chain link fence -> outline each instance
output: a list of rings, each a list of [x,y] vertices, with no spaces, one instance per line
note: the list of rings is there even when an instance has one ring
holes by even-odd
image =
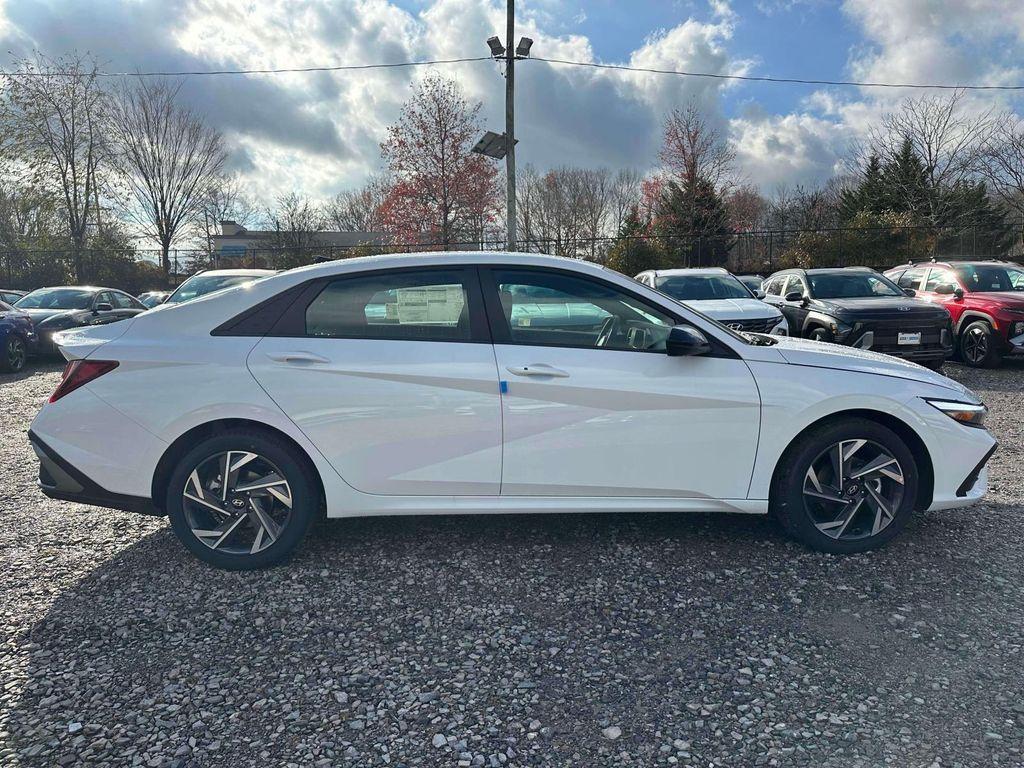
[[[647,249],[663,268],[722,266],[736,272],[766,274],[785,267],[844,266],[866,266],[882,270],[911,260],[938,258],[1010,258],[1020,253],[1024,225],[1016,226],[1011,235],[980,225],[945,230],[928,227],[830,228],[751,231],[718,236],[648,235],[633,237],[606,237],[524,238],[518,244],[519,251],[565,256],[605,263],[614,249]],[[223,255],[203,249],[172,249],[164,272],[161,251],[144,249],[87,249],[78,253],[61,249],[0,249],[0,287],[28,290],[41,286],[74,283],[115,287],[134,292],[173,288],[185,278],[203,269],[232,268],[286,269],[319,262],[389,253],[408,253],[437,250],[470,251],[501,251],[506,248],[503,236],[446,243],[419,242],[345,246],[326,245],[280,248],[259,247]]]

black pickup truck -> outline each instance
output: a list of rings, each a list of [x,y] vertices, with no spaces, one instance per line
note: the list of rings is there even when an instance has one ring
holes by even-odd
[[[954,351],[951,319],[946,309],[913,297],[915,291],[902,289],[883,275],[866,268],[793,269],[776,272],[764,281],[765,301],[778,307],[788,319],[791,335],[867,349],[911,360],[937,370]]]

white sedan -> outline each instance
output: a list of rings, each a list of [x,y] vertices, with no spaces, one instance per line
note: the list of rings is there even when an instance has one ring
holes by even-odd
[[[738,278],[723,268],[688,268],[684,269],[649,270],[638,274],[634,279],[656,289],[716,320],[734,330],[786,336],[789,332],[788,322],[779,309],[761,300]]]
[[[880,546],[898,533],[914,510],[953,508],[975,502],[987,489],[986,462],[997,444],[983,426],[986,407],[965,387],[919,366],[861,350],[762,335],[739,334],[649,288],[594,264],[546,256],[498,253],[436,253],[354,259],[297,269],[122,322],[67,332],[58,338],[68,364],[61,382],[32,425],[29,437],[39,459],[41,489],[53,498],[169,516],[174,531],[193,554],[221,568],[257,568],[280,562],[292,553],[321,509],[330,517],[446,513],[712,511],[774,514],[789,533],[813,548],[843,554]]]

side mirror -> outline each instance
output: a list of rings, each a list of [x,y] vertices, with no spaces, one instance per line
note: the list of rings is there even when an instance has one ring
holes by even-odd
[[[916,290],[912,288],[902,288],[903,292],[906,296],[911,297],[916,297]]]
[[[954,288],[953,293],[956,299],[961,300],[964,298],[964,293],[963,289],[958,286]]]
[[[672,327],[666,340],[666,353],[670,356],[696,356],[706,354],[712,350],[707,337],[700,331],[691,325],[678,325]]]
[[[804,298],[804,294],[799,291],[791,291],[785,294],[784,299],[787,302],[801,302]]]
[[[94,313],[104,312],[108,312],[114,310],[111,304],[104,302],[96,304],[93,310]]]
[[[765,299],[766,295],[766,294],[763,290],[757,289],[759,290],[754,291],[755,298],[761,300]]]

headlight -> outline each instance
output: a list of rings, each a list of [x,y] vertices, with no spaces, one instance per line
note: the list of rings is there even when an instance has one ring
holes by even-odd
[[[788,322],[784,316],[780,316],[777,322],[769,332],[771,335],[782,336],[788,336]]]
[[[951,418],[967,426],[983,428],[988,411],[986,406],[950,401],[925,399],[929,404],[944,413]]]

